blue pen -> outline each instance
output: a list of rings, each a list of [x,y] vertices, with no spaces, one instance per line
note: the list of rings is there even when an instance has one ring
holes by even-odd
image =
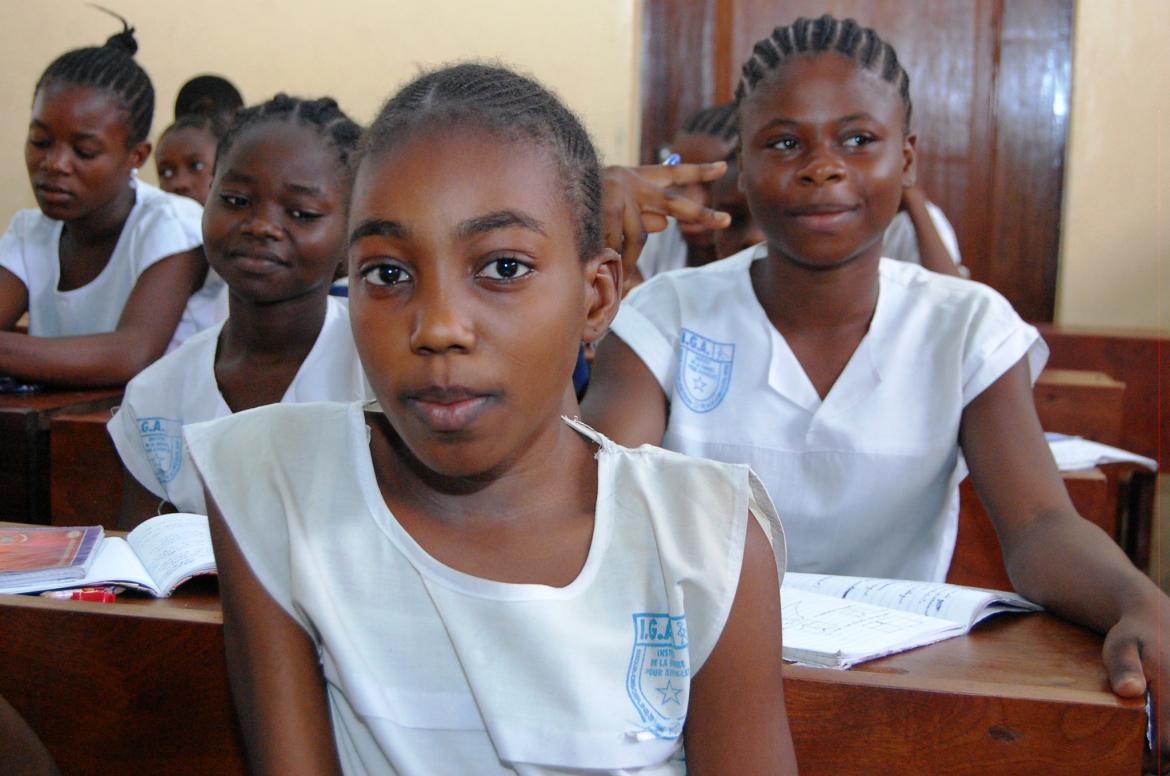
[[[677,153],[671,153],[662,163],[663,166],[676,166],[681,163],[681,156]]]

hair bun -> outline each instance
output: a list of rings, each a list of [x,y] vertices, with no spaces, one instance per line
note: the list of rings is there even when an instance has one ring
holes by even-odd
[[[118,13],[99,5],[90,3],[91,7],[103,12],[119,20],[123,26],[123,30],[107,39],[103,47],[121,50],[129,56],[133,56],[138,50],[138,45],[134,36],[135,28],[131,27],[126,19]]]

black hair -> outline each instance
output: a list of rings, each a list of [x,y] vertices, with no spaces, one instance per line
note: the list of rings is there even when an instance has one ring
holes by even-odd
[[[334,98],[301,99],[280,93],[265,102],[239,111],[218,144],[216,151],[216,165],[226,155],[240,134],[252,127],[271,122],[290,122],[312,129],[337,152],[339,165],[348,173],[353,155],[357,150],[362,128],[342,111]]]
[[[231,117],[208,106],[201,105],[195,110],[181,115],[169,126],[160,133],[159,142],[170,133],[185,129],[196,129],[208,132],[215,140],[217,144],[227,133]]]
[[[49,83],[69,84],[94,88],[106,91],[116,98],[127,115],[128,147],[144,141],[149,137],[154,109],[154,89],[149,77],[133,58],[138,49],[133,29],[123,17],[106,9],[98,8],[123,22],[123,30],[109,38],[103,46],[79,48],[65,53],[52,62],[37,81],[33,98]]]
[[[560,170],[566,200],[573,218],[577,251],[582,259],[593,257],[603,248],[601,208],[601,171],[596,151],[582,123],[553,93],[532,79],[502,67],[483,63],[462,63],[425,73],[404,87],[386,102],[364,136],[360,155],[361,159],[381,153],[403,136],[420,127],[462,125],[481,128],[508,140],[525,139],[548,149]]]
[[[730,142],[735,141],[738,131],[736,106],[734,102],[703,108],[688,117],[680,128],[680,132],[690,134],[706,135]]]
[[[232,83],[220,76],[207,74],[191,78],[181,87],[176,98],[174,112],[176,123],[187,114],[224,114],[226,121],[244,105],[242,95]]]
[[[756,43],[751,56],[743,66],[741,78],[736,93],[736,104],[742,103],[761,80],[794,56],[834,52],[853,60],[858,66],[879,74],[882,79],[895,85],[904,106],[904,129],[908,132],[911,124],[912,106],[909,89],[909,77],[899,61],[895,49],[871,28],[863,27],[853,19],[839,20],[828,14],[817,19],[799,18],[789,26],[776,27],[770,36]]]

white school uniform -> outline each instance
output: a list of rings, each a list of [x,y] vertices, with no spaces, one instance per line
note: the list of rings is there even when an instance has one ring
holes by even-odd
[[[151,365],[128,383],[121,405],[107,427],[124,466],[146,489],[177,507],[181,512],[206,513],[203,486],[183,447],[182,429],[183,425],[227,416],[232,414],[215,381],[214,366],[219,336],[223,326],[222,322],[190,339],[185,345]],[[314,344],[282,398],[282,404],[330,400],[347,401],[372,397],[355,349],[345,302],[330,296],[323,326]]]
[[[784,537],[767,496],[746,467],[696,460],[647,446],[634,450],[622,448],[575,421],[565,421],[597,445],[598,485],[595,524],[587,559],[577,578],[565,587],[497,582],[462,573],[439,562],[419,546],[388,510],[375,479],[364,406],[322,403],[261,408],[185,429],[190,452],[247,562],[266,591],[311,637],[320,655],[338,750],[345,774],[682,774],[681,746],[692,676],[700,671],[722,632],[739,581],[749,510],[772,538],[778,577],[784,571]]]
[[[688,454],[750,464],[763,480],[785,522],[793,571],[930,580],[945,579],[957,534],[957,486],[966,473],[957,442],[963,408],[1024,356],[1035,380],[1047,358],[1047,348],[1034,328],[1024,323],[1001,295],[982,284],[926,271],[914,265],[882,258],[877,306],[869,330],[823,401],[781,334],[771,324],[754,293],[748,271],[752,261],[767,255],[761,244],[715,264],[665,274],[635,289],[623,303],[612,329],[653,372],[671,404],[663,446]]]
[[[129,297],[142,273],[163,258],[201,246],[202,207],[192,199],[166,193],[134,177],[135,201],[108,262],[96,278],[80,288],[58,291],[60,276],[59,245],[64,222],[51,219],[35,209],[18,211],[0,242],[0,265],[14,274],[28,290],[29,335],[52,337],[114,332]],[[225,284],[210,269],[202,289],[191,296],[169,346],[174,348],[196,332],[222,319],[225,314]]]
[[[904,211],[899,211],[889,224],[883,237],[882,256],[920,265],[922,261],[916,233],[910,215]],[[956,234],[953,227],[939,207],[928,201],[924,204],[928,214],[945,247],[957,266],[963,269]]]

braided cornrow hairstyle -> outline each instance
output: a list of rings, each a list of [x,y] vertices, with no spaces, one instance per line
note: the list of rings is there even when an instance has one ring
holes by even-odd
[[[336,151],[339,165],[348,173],[361,136],[361,127],[342,111],[333,98],[301,99],[281,93],[266,102],[239,111],[218,144],[216,151],[216,165],[226,155],[239,135],[247,129],[269,122],[291,122],[312,129]]]
[[[694,134],[710,136],[728,142],[734,142],[737,136],[738,128],[736,108],[736,103],[727,103],[701,109],[688,117],[681,127],[680,132],[688,134]]]
[[[874,29],[862,26],[853,19],[839,20],[827,14],[817,19],[800,18],[788,26],[776,27],[770,36],[756,43],[750,57],[743,66],[741,78],[736,93],[736,103],[741,104],[761,80],[777,69],[792,57],[834,52],[850,59],[863,68],[879,74],[881,78],[895,86],[904,105],[904,129],[908,133],[911,125],[912,106],[909,89],[909,76],[899,62],[895,49],[881,38]]]
[[[548,149],[559,166],[565,189],[565,196],[574,219],[577,248],[581,259],[593,258],[603,247],[601,209],[601,173],[597,154],[587,132],[577,117],[550,91],[535,81],[505,68],[481,63],[466,63],[447,67],[424,74],[403,88],[384,105],[363,138],[361,157],[374,156],[390,147],[399,138],[418,127],[463,125],[484,129],[506,140],[528,140]]]
[[[42,74],[36,85],[33,99],[47,84],[66,84],[96,88],[108,92],[116,99],[127,114],[128,147],[148,139],[154,111],[154,91],[150,78],[134,59],[138,46],[134,36],[134,30],[122,16],[96,6],[100,10],[122,21],[123,30],[109,38],[103,46],[82,48],[69,51],[55,59]]]

